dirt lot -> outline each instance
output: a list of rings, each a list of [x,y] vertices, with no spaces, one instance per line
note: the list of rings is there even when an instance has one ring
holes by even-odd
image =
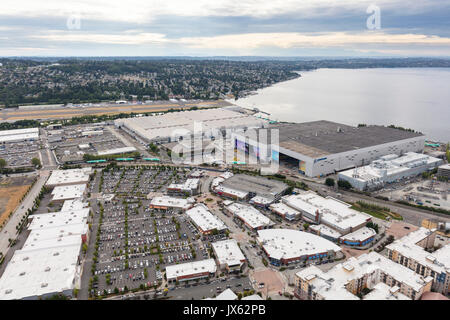
[[[20,202],[23,196],[27,191],[33,182],[33,178],[25,177],[27,178],[21,177],[12,178],[10,177],[5,177],[0,179],[0,225],[2,225],[8,218],[9,213],[13,211],[17,206]]]
[[[408,223],[404,222],[396,221],[392,221],[392,222],[390,226],[386,231],[386,236],[392,235],[397,239],[398,239],[405,236],[410,233],[410,232],[415,231],[419,228],[418,227]]]
[[[271,292],[275,292],[282,291],[283,287],[283,282],[280,275],[277,272],[270,269],[265,269],[267,270],[254,271],[253,273],[253,277],[257,282],[258,283],[264,283],[265,287],[259,291],[267,292],[266,291],[267,289],[270,295]]]

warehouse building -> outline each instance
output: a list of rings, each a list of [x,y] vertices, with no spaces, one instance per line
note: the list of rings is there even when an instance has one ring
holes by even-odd
[[[129,153],[137,151],[138,150],[134,147],[123,147],[121,148],[117,148],[100,151],[99,150],[97,154],[100,156],[111,155],[120,154]]]
[[[69,200],[82,198],[85,194],[86,190],[86,184],[76,184],[74,185],[68,185],[56,186],[53,190],[51,194],[53,196],[51,201],[58,202]]]
[[[29,217],[33,219],[29,226],[30,233],[22,248],[15,251],[0,280],[0,300],[25,299],[35,299],[48,297],[57,294],[63,294],[70,297],[81,276],[81,264],[80,253],[82,243],[87,242],[89,229],[87,222],[90,208],[73,211],[65,211],[43,214],[36,214]]]
[[[326,273],[315,266],[311,266],[303,270],[299,271],[296,275],[296,283],[294,295],[301,300],[353,300],[366,299],[370,300],[378,298],[384,300],[418,300],[426,292],[431,291],[432,278],[428,276],[422,276],[399,264],[395,263],[381,255],[375,252],[370,252],[357,257],[351,257],[346,261],[335,266]],[[366,287],[371,291],[368,295],[363,296]]]
[[[178,281],[180,282],[198,279],[214,276],[217,270],[217,266],[214,259],[207,259],[198,261],[168,266],[166,268],[166,276],[169,283]]]
[[[274,222],[272,221],[258,210],[255,208],[249,205],[238,203],[233,203],[225,207],[226,211],[228,211],[232,216],[240,221],[249,229],[253,231],[265,229],[270,228],[274,225]]]
[[[318,259],[322,259],[330,257],[334,257],[337,252],[341,251],[341,248],[332,242],[318,236],[305,232],[289,229],[268,229],[258,231],[257,241],[268,257],[270,263],[276,266],[285,265]]]
[[[236,239],[229,239],[212,243],[212,247],[218,264],[220,269],[229,272],[237,272],[241,270],[246,261],[246,259],[237,243]]]
[[[386,246],[387,252],[387,257],[393,261],[405,267],[410,269],[417,274],[425,277],[430,276],[433,281],[432,290],[447,295],[450,291],[450,243],[432,253],[425,251],[434,247],[436,233],[436,229],[427,229],[422,227],[416,230]]]
[[[221,232],[225,231],[227,228],[225,224],[221,220],[211,213],[207,207],[203,204],[197,204],[192,208],[186,211],[186,215],[189,217],[200,232],[205,235],[213,233],[214,231]]]
[[[224,108],[215,109],[188,111],[173,112],[160,115],[122,119],[115,120],[115,126],[124,130],[146,143],[154,142],[159,143],[165,143],[183,140],[183,137],[189,136],[202,139],[217,135],[217,131],[222,131],[226,129],[236,129],[259,128],[266,126],[267,122],[246,114],[229,110]],[[201,122],[201,128],[198,126]]]
[[[0,131],[0,143],[18,142],[23,141],[35,141],[39,139],[39,128],[25,128],[27,129],[22,129],[4,130]]]
[[[279,124],[270,126],[267,135],[267,139],[261,139],[264,135],[262,129],[257,130],[256,138],[250,133],[235,135],[235,148],[257,158],[262,162],[274,161],[297,168],[300,173],[312,177],[322,176],[351,168],[365,165],[385,155],[392,154],[400,155],[409,152],[416,152],[423,153],[425,138],[422,134],[393,128],[373,125],[360,127],[354,127],[328,121],[315,121],[297,124]],[[279,141],[271,143],[272,129],[278,130]]]
[[[338,174],[338,179],[341,180],[348,181],[355,189],[362,190],[372,190],[382,188],[385,184],[399,181],[399,180],[414,176],[426,171],[433,169],[443,163],[442,159],[432,157],[424,154],[420,154],[412,152],[408,152],[401,156],[394,154],[384,156],[374,161],[369,165],[344,171]]]
[[[53,170],[49,178],[46,183],[46,186],[52,188],[56,186],[60,186],[67,185],[87,183],[90,179],[90,175],[92,172],[92,167],[87,167],[79,169],[57,170]]]

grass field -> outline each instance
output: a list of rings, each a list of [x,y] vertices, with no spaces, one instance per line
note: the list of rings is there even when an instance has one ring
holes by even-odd
[[[366,203],[361,201],[358,201],[351,206],[352,209],[362,212],[366,213],[380,219],[384,220],[388,217],[389,217],[395,220],[403,220],[403,218],[400,214],[393,212],[392,212],[387,208],[371,204]]]
[[[27,178],[19,177],[15,178],[5,177],[0,179],[0,226],[3,226],[4,222],[8,219],[10,213],[14,211],[19,204],[22,198],[26,193],[30,187],[33,181],[33,178]]]

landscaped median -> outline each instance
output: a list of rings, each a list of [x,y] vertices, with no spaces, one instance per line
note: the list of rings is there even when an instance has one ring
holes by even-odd
[[[390,208],[380,206],[368,203],[362,201],[358,201],[354,203],[353,203],[351,207],[351,208],[356,210],[362,212],[366,213],[380,219],[385,220],[389,217],[392,219],[399,220],[403,220],[403,218],[400,214],[393,212],[391,212]]]

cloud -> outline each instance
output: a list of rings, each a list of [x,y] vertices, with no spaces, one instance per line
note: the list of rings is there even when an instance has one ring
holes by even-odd
[[[40,35],[30,36],[33,38],[54,42],[70,42],[89,43],[108,44],[131,45],[154,44],[159,44],[168,43],[169,41],[164,34],[156,33],[138,33],[132,34],[133,30],[129,30],[120,34],[100,34],[80,32],[53,31],[45,35]]]
[[[75,32],[53,31],[51,34],[31,36],[43,40],[57,42],[77,42],[111,44],[133,45],[154,44],[174,44],[185,45],[192,48],[217,49],[217,48],[230,49],[251,49],[265,47],[276,47],[285,49],[295,47],[335,47],[346,46],[355,44],[390,45],[394,44],[401,45],[450,45],[450,38],[418,34],[389,34],[382,32],[375,32],[369,31],[358,33],[335,32],[329,33],[297,33],[293,32],[279,33],[251,33],[224,35],[205,37],[184,37],[173,39],[167,38],[164,34],[158,33],[151,33],[127,31],[122,34],[96,34],[80,32],[76,33]]]
[[[438,45],[450,45],[450,38],[444,38],[436,36],[430,36],[418,34],[388,34],[381,32],[375,33],[371,32],[355,33],[334,32],[334,33],[319,34],[283,33],[256,33],[218,36],[214,37],[180,38],[178,42],[197,48],[247,48],[270,47],[288,48],[297,47],[325,47],[346,46],[356,44],[397,44],[401,45],[418,44],[427,45],[431,44]]]
[[[162,15],[202,17],[209,16],[244,16],[265,18],[278,15],[291,14],[299,17],[310,18],[314,16],[331,16],[335,13],[342,10],[361,12],[361,16],[365,16],[365,10],[374,0],[244,0],[198,0],[194,1],[176,0],[129,0],[125,1],[119,0],[47,0],[43,1],[35,0],[2,0],[1,15],[29,17],[49,16],[58,17],[67,17],[72,14],[79,14],[83,19],[115,21],[132,21],[136,23],[143,23],[151,21],[154,17]],[[423,0],[414,2],[395,0],[377,0],[376,4],[383,10],[393,10],[401,12],[405,15],[418,13],[449,5],[450,0]]]
[[[65,55],[91,51],[100,54],[113,55],[132,49],[140,48],[144,54],[158,52],[176,55],[195,53],[204,54],[234,52],[238,54],[291,54],[296,48],[337,49],[346,53],[350,50],[361,52],[407,50],[418,52],[420,45],[427,53],[432,45],[436,48],[447,48],[450,35],[448,17],[450,10],[450,0],[425,0],[413,2],[405,0],[209,0],[186,1],[176,0],[64,0],[3,0],[0,12],[0,34],[1,46],[11,52],[14,48],[32,48],[50,46]],[[373,2],[381,8],[381,32],[373,32],[366,29],[367,7]],[[66,21],[70,16],[80,16],[82,29],[69,30]]]

